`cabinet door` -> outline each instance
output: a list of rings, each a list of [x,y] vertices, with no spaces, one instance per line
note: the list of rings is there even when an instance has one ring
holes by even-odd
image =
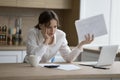
[[[81,61],[97,61],[99,57],[99,54],[95,53],[89,52],[84,51],[81,55]]]
[[[36,8],[48,8],[61,9],[70,9],[71,7],[71,0],[17,0],[17,7],[23,7]]]
[[[45,7],[48,8],[63,9],[71,9],[71,2],[72,4],[71,0],[45,0]]]
[[[22,62],[22,58],[21,55],[22,57],[21,51],[0,51],[0,63],[21,63]]]
[[[72,0],[0,0],[0,6],[6,6],[19,7],[35,8],[48,8],[61,9],[71,9],[71,5],[72,1],[71,3]]]
[[[0,0],[0,6],[16,6],[16,0]]]
[[[37,8],[44,8],[44,3],[45,5],[44,0],[17,0],[17,7],[24,7]]]
[[[24,62],[24,59],[26,55],[26,51],[24,49],[22,52],[22,57],[21,55],[22,59],[21,57],[21,62]]]

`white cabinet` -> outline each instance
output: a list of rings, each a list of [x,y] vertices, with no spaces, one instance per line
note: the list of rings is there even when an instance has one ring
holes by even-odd
[[[23,62],[26,55],[26,51],[24,49],[21,54],[21,62]]]
[[[98,61],[99,57],[100,52],[99,54],[99,52],[94,52],[94,49],[93,52],[89,51],[84,51],[81,55],[81,61]],[[120,61],[120,58],[116,56],[115,61]]]
[[[0,63],[22,63],[24,59],[25,54],[26,56],[26,51],[0,51]]]
[[[81,55],[81,61],[97,61],[99,57],[99,53],[95,53],[84,51]]]

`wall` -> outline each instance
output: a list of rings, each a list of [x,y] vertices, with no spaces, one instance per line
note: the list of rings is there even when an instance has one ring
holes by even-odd
[[[120,46],[120,34],[119,36],[120,32],[120,0],[111,0],[111,31],[110,35],[111,35],[110,39],[110,43],[113,44],[119,44]]]
[[[119,38],[120,30],[120,22],[119,24],[120,18],[120,8],[119,10],[120,5],[119,7],[120,1],[118,0],[81,0],[81,4],[80,15],[80,19],[86,18],[94,15],[100,14],[104,14],[106,24],[107,28],[108,34],[97,38],[95,38],[94,42],[91,44],[89,45],[98,45],[96,46],[101,45],[116,44],[120,45],[120,36]]]
[[[80,11],[80,19],[82,19],[92,16],[100,14],[104,14],[106,25],[107,26],[107,30],[108,34],[100,37],[95,38],[94,42],[91,44],[89,44],[93,46],[94,44],[95,46],[98,45],[102,45],[109,44],[109,40],[110,30],[110,0],[81,0],[81,4],[80,8],[81,6]]]

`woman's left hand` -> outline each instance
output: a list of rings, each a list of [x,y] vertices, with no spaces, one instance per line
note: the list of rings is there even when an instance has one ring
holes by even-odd
[[[86,36],[85,34],[85,40],[81,41],[78,45],[78,48],[80,48],[84,45],[86,44],[90,44],[94,39],[94,35],[87,34]]]

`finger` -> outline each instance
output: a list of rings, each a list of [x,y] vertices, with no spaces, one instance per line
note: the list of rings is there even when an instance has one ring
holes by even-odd
[[[94,39],[94,35],[92,33],[92,42]]]
[[[90,44],[94,39],[94,35],[89,36],[91,37],[89,41]]]
[[[45,26],[45,33],[47,36],[47,28]]]
[[[85,40],[87,40],[87,35],[85,35]]]
[[[91,40],[90,39],[90,35],[88,33],[86,36],[85,34],[86,40],[87,41]]]
[[[88,34],[88,40],[92,39],[91,38],[90,34]]]

